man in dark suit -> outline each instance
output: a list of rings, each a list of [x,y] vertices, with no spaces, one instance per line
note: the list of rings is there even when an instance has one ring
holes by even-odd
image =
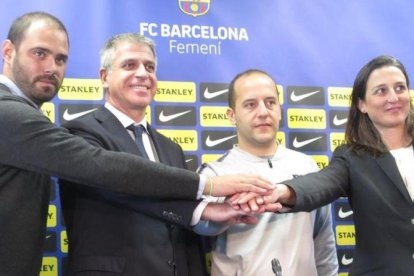
[[[195,201],[173,202],[131,198],[99,189],[83,187],[61,181],[61,196],[63,213],[66,223],[69,242],[69,275],[104,275],[179,275],[203,275],[205,270],[200,239],[191,230],[191,226],[197,223],[205,208],[212,208],[207,203]],[[136,33],[114,35],[101,49],[101,65],[100,76],[105,91],[106,101],[105,106],[92,113],[63,125],[72,133],[81,136],[94,145],[109,150],[127,152],[149,158],[150,160],[185,169],[185,161],[181,147],[153,129],[146,121],[145,111],[155,95],[157,86],[156,69],[156,56],[153,42],[147,38]],[[143,128],[142,137],[136,137],[132,127],[139,126]],[[151,186],[159,180],[155,178],[145,184]],[[135,143],[142,138],[144,147]]]
[[[0,77],[0,151],[0,275],[14,276],[39,275],[42,258],[42,249],[45,237],[48,206],[52,175],[94,187],[153,198],[169,198],[194,199],[211,190],[211,185],[205,185],[206,180],[192,172],[145,160],[127,153],[111,152],[92,146],[83,139],[69,134],[67,130],[57,127],[46,118],[39,109],[41,105],[54,97],[62,82],[68,56],[68,36],[64,25],[55,17],[42,12],[36,12],[23,15],[14,21],[5,40],[2,45],[3,73]],[[213,178],[214,194],[230,194],[238,191],[256,189],[252,184],[265,184],[260,178],[239,177]],[[159,180],[151,185],[145,184],[154,179]]]

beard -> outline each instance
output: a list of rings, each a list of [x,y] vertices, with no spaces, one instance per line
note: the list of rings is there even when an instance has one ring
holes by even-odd
[[[12,70],[13,76],[15,83],[26,96],[36,104],[40,106],[44,103],[51,100],[57,93],[62,83],[55,75],[42,75],[34,76],[29,72],[25,66],[22,66],[17,55],[13,63]],[[36,86],[36,83],[43,79],[47,79],[52,82],[52,86],[46,86],[40,87]]]

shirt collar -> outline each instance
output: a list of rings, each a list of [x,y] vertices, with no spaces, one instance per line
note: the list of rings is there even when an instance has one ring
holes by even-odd
[[[15,83],[6,76],[0,74],[0,83],[1,83],[8,87],[13,95],[18,96],[23,98],[33,106],[37,109],[39,109],[39,106],[35,104],[32,100],[25,95]]]
[[[120,121],[124,128],[126,128],[130,126],[131,125],[139,125],[139,124],[143,125],[146,131],[148,132],[147,127],[147,123],[145,115],[144,117],[140,122],[136,122],[131,118],[122,112],[120,111],[108,102],[105,102],[104,106]]]

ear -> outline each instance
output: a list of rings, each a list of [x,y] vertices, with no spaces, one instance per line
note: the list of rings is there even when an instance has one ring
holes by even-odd
[[[8,39],[7,39],[3,42],[2,47],[2,57],[4,61],[4,63],[9,64],[11,64],[14,58],[15,54],[15,47],[13,43]]]
[[[100,78],[102,85],[104,89],[107,89],[109,86],[107,79],[108,77],[108,70],[103,68],[101,68],[99,74],[100,72]]]
[[[236,125],[236,122],[235,113],[232,108],[228,107],[230,108],[227,108],[227,112],[226,112],[228,119],[232,125]]]
[[[360,99],[358,99],[358,109],[361,111],[359,112],[366,113],[366,106],[365,101],[364,101]]]

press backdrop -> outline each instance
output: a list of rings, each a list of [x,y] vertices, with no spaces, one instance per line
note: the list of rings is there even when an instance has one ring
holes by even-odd
[[[404,0],[339,0],[335,1],[323,0],[206,0],[192,1],[170,0],[73,0],[69,1],[47,0],[30,1],[2,0],[0,4],[0,39],[5,39],[9,26],[14,18],[26,12],[40,10],[52,13],[63,21],[70,35],[70,57],[65,81],[56,98],[43,106],[44,113],[57,124],[93,110],[103,103],[103,95],[98,76],[100,47],[112,35],[125,32],[138,32],[152,38],[157,43],[159,86],[155,100],[147,111],[148,118],[154,127],[181,145],[184,150],[189,168],[195,170],[201,163],[215,159],[237,142],[234,129],[228,122],[225,114],[228,84],[234,75],[249,68],[257,68],[269,72],[279,85],[280,99],[283,105],[283,118],[278,139],[281,144],[311,155],[321,168],[327,165],[335,147],[343,143],[350,91],[356,73],[367,61],[380,54],[393,55],[403,61],[412,77],[414,62],[413,56],[414,32],[413,2]],[[51,196],[43,266],[40,275],[45,276],[63,275],[62,268],[66,262],[67,240],[58,197],[58,186]],[[354,230],[351,211],[346,199],[339,199],[332,207],[341,276],[346,275],[353,258]]]

